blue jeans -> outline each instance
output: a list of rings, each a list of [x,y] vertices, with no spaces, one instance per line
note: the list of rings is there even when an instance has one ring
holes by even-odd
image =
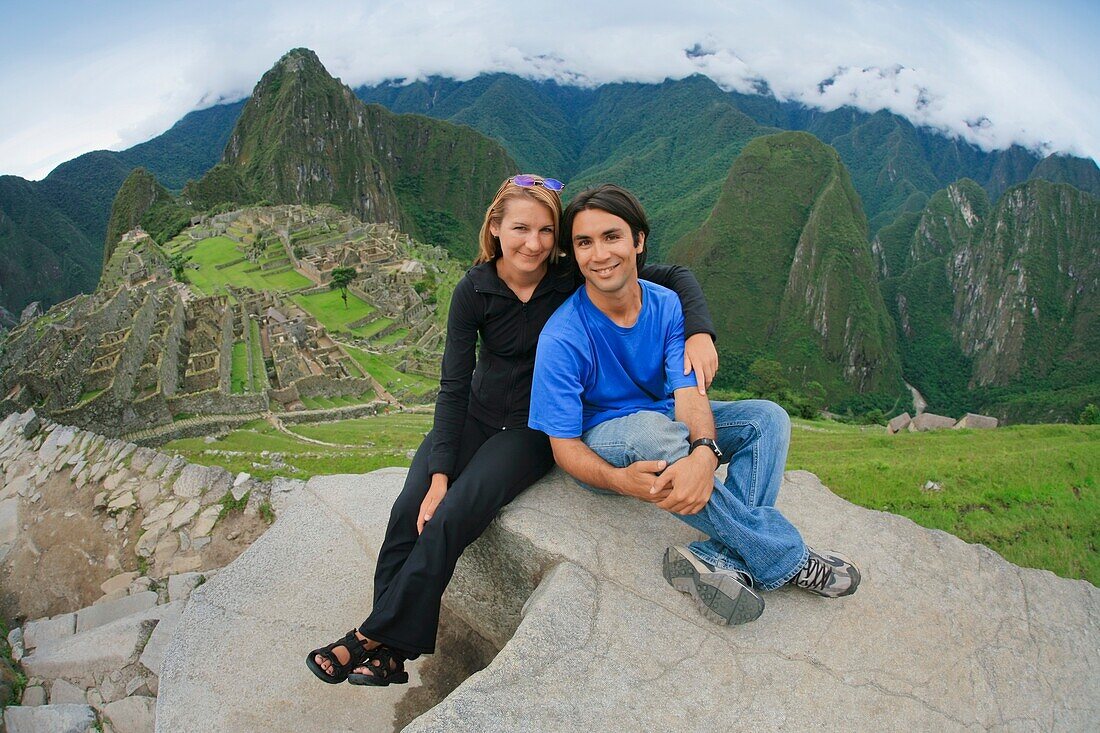
[[[790,437],[790,420],[783,407],[763,399],[732,402],[711,402],[717,433],[716,440],[728,464],[726,481],[720,482],[716,475],[714,491],[705,507],[696,515],[673,515],[710,537],[688,546],[702,560],[717,567],[748,572],[762,590],[774,590],[795,576],[806,561],[808,551],[797,529],[774,506],[782,479]],[[603,422],[581,435],[585,444],[610,464],[620,468],[640,460],[667,460],[670,464],[688,455],[688,428],[674,419],[674,415],[642,410],[635,414]]]

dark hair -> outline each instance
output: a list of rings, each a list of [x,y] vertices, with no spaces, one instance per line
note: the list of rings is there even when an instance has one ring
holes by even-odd
[[[572,226],[576,215],[582,211],[594,209],[603,211],[623,219],[631,229],[632,237],[635,247],[639,241],[639,231],[648,241],[650,229],[644,209],[635,196],[628,191],[614,184],[602,184],[581,192],[570,202],[563,213],[559,236],[561,249],[573,258]],[[644,266],[648,247],[644,247],[637,255],[637,267],[639,271]]]

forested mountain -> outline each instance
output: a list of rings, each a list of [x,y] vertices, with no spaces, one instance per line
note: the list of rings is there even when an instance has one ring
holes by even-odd
[[[699,278],[715,318],[724,368],[745,377],[749,363],[761,358],[779,360],[795,388],[805,389],[814,381],[822,386],[833,409],[876,406],[885,410],[908,403],[896,350],[894,328],[878,289],[871,250],[867,238],[867,222],[851,180],[836,151],[808,133],[790,132],[758,138],[750,142],[730,169],[716,205],[703,227],[681,239],[670,252],[670,260],[690,267]]]
[[[113,202],[105,240],[103,262],[107,263],[122,235],[139,226],[152,236],[156,242],[162,244],[185,228],[194,212],[176,201],[169,191],[159,184],[154,176],[143,168],[136,168],[124,181]]]
[[[485,205],[505,177],[515,172],[515,164],[501,146],[472,129],[415,115],[397,115],[377,105],[366,105],[350,89],[329,75],[313,51],[297,48],[284,56],[258,83],[237,122],[220,162],[205,178],[184,188],[183,201],[200,209],[228,203],[243,204],[259,202],[307,204],[331,203],[369,221],[398,223],[402,230],[425,242],[447,248],[463,259],[472,259]]]
[[[0,177],[0,305],[17,312],[32,299],[53,303],[94,286],[111,217],[109,240],[135,223],[167,232],[192,211],[257,202],[332,203],[368,220],[391,220],[420,240],[443,245],[463,261],[471,258],[483,209],[502,177],[523,169],[566,180],[566,196],[598,181],[617,181],[637,193],[652,216],[654,257],[691,263],[703,281],[722,332],[724,362],[738,383],[755,357],[779,358],[795,384],[821,383],[833,405],[888,408],[898,402],[903,373],[938,410],[982,409],[1013,418],[1068,418],[1083,400],[1098,401],[1095,262],[1100,260],[1094,211],[1100,190],[1100,170],[1094,161],[1059,155],[1042,158],[1020,147],[988,152],[883,111],[871,114],[846,107],[827,112],[761,95],[726,92],[702,75],[658,84],[625,83],[579,88],[500,74],[359,87],[354,93],[327,73],[313,52],[296,48],[265,74],[249,100],[192,113],[163,135],[123,152],[92,152],[61,165],[40,183]]]
[[[933,195],[922,212],[881,232],[874,250],[890,277],[883,282],[883,293],[895,320],[904,372],[934,408],[947,412],[979,409],[1017,420],[1044,420],[1077,416],[1084,405],[1100,396],[1100,199],[1069,186],[1036,179],[1009,189],[995,205],[977,183],[964,179]]]
[[[781,130],[806,130],[837,149],[862,200],[872,234],[904,213],[920,211],[932,193],[965,176],[979,182],[994,200],[1009,187],[1033,177],[1068,183],[1100,196],[1100,170],[1093,161],[1060,155],[1045,161],[1020,146],[992,152],[925,128],[918,128],[902,117],[886,111],[866,113],[847,106],[828,112],[774,99],[770,94],[749,95],[722,91],[711,79],[699,75],[660,84],[611,84],[585,89],[498,75],[483,75],[466,82],[435,78],[408,84],[390,83],[356,89],[361,98],[386,105],[395,111],[421,113],[470,125],[501,142],[519,163],[570,182],[570,191],[596,181],[613,180],[641,192],[643,203],[654,210],[658,252],[702,221],[694,217],[712,207],[732,158],[748,138]],[[672,191],[687,176],[695,197],[679,192],[677,205],[666,205]],[[670,160],[682,164],[678,172],[659,167]],[[678,216],[685,202],[690,215]]]
[[[6,175],[0,189],[0,253],[10,253],[0,265],[0,305],[18,313],[25,304],[38,299],[47,307],[78,293],[93,290],[101,268],[108,220],[115,195],[133,167],[145,167],[167,186],[179,190],[189,178],[199,177],[217,161],[243,105],[243,101],[189,113],[164,134],[121,152],[93,151],[59,165],[42,181],[31,181]]]

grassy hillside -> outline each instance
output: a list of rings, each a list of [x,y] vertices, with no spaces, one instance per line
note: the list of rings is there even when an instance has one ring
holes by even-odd
[[[706,294],[719,336],[719,348],[729,368],[722,387],[744,388],[749,364],[761,357],[781,362],[791,383],[801,389],[816,381],[824,388],[830,409],[876,406],[887,411],[904,404],[900,369],[896,354],[894,330],[878,290],[867,234],[867,225],[850,180],[836,152],[806,133],[785,133],[753,139],[731,167],[720,197],[702,228],[678,241],[669,258],[694,270]]]
[[[1082,578],[1100,586],[1100,426],[1041,425],[1000,428],[990,431],[953,430],[886,436],[878,425],[865,429],[832,423],[796,422],[787,468],[814,471],[835,493],[859,505],[903,515],[926,527],[941,529],[970,542],[985,544],[1016,564],[1048,569],[1063,577]],[[923,487],[929,480],[940,484],[942,491],[924,491]]]
[[[98,278],[101,246],[93,247],[86,237],[74,223],[42,196],[35,184],[13,176],[0,176],[0,304],[17,314],[29,303],[37,300],[47,307],[67,299],[76,292],[93,290]]]

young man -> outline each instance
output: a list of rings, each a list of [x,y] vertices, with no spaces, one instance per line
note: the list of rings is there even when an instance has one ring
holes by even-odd
[[[557,463],[584,485],[653,503],[706,534],[710,539],[665,550],[663,575],[679,591],[690,593],[705,615],[718,623],[735,624],[753,620],[763,612],[764,601],[753,587],[768,591],[789,583],[831,598],[854,593],[861,577],[855,567],[839,554],[814,552],[774,505],[782,479],[790,432],[790,421],[782,407],[767,401],[709,402],[692,375],[683,375],[683,315],[674,293],[638,278],[649,228],[642,206],[628,191],[608,184],[580,193],[564,211],[562,241],[572,253],[586,282],[551,318],[539,337],[528,426],[548,433]],[[728,462],[726,482],[718,482],[714,472],[723,462]]]

